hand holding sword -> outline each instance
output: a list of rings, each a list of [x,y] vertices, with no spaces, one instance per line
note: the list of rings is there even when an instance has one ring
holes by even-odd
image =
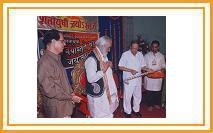
[[[138,71],[131,69],[130,71],[132,75],[134,75],[138,73]]]
[[[138,78],[142,76],[154,73],[159,71],[161,70],[156,70],[154,71],[150,69],[146,69],[146,72],[142,73],[138,75],[133,76],[125,79],[124,82],[125,84],[129,84],[129,82],[128,81],[133,79]]]
[[[126,78],[124,81],[125,84],[129,84],[129,82],[128,81],[133,79],[138,78],[140,77],[154,72],[155,71],[149,71],[147,72],[141,73],[141,74],[130,77]]]

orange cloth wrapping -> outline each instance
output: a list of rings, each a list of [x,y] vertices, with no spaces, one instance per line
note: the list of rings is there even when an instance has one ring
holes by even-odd
[[[147,75],[147,77],[156,79],[157,78],[164,78],[165,76],[165,74],[164,73],[160,71],[156,71],[156,72],[151,73]]]

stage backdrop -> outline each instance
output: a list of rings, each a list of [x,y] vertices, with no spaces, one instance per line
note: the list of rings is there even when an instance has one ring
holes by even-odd
[[[43,55],[44,51],[44,45],[42,41],[44,35],[46,31],[52,29],[56,29],[60,31],[64,34],[64,38],[66,45],[62,54],[62,58],[61,60],[66,70],[69,81],[72,83],[71,79],[71,72],[73,68],[74,65],[81,60],[85,59],[95,46],[95,42],[98,38],[99,37],[98,28],[98,17],[93,16],[89,17],[79,16],[62,16],[64,17],[58,16],[39,16],[38,19],[38,52],[37,50],[38,59]]]
[[[91,32],[97,32],[98,30],[98,17],[92,16],[86,17],[88,16],[39,16],[38,19],[38,28],[41,29],[55,29],[69,31],[74,31]]]
[[[53,29],[57,29],[64,33],[64,38],[66,42],[67,46],[66,46],[62,55],[62,62],[67,72],[68,78],[71,83],[71,72],[73,68],[74,64],[81,60],[86,58],[88,54],[93,48],[96,40],[100,37],[106,35],[112,38],[112,47],[108,57],[113,63],[114,67],[113,69],[117,72],[119,76],[119,80],[122,81],[120,72],[116,70],[118,70],[118,63],[124,48],[123,39],[123,17],[115,16],[102,16],[98,17],[94,16],[38,16],[38,47],[37,54],[39,59],[43,53],[44,47],[42,40],[44,33],[48,30]]]

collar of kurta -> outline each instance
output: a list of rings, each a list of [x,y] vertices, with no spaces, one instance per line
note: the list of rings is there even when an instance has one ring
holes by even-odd
[[[47,51],[46,49],[45,54],[47,54],[55,59],[59,61],[61,60],[61,56],[54,53],[48,50]]]
[[[136,55],[133,55],[131,51],[132,50],[129,50],[130,54],[135,57],[138,55],[139,51],[137,51]]]

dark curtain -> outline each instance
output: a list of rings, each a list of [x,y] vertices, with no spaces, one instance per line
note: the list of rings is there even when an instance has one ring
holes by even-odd
[[[123,17],[115,16],[100,16],[99,18],[98,16],[99,26],[100,37],[106,35],[112,38],[112,47],[110,53],[108,54],[108,58],[112,61],[114,66],[114,70],[117,70],[118,68],[118,66],[119,60],[123,51],[123,21]]]
[[[108,55],[109,60],[112,61],[114,69],[113,67],[113,70],[116,74],[117,72],[118,77],[120,82],[119,82],[121,87],[123,88],[122,77],[122,73],[118,68],[118,64],[121,56],[124,51],[123,52],[124,47],[123,30],[123,19],[125,19],[121,16],[99,16],[98,19],[99,23],[99,27],[100,37],[106,35],[112,38],[112,47],[110,52]]]

